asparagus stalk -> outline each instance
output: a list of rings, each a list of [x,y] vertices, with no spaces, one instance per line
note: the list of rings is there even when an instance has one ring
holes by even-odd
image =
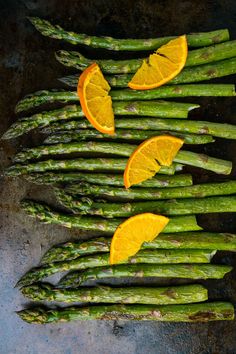
[[[224,160],[214,158],[203,154],[199,154],[188,151],[180,150],[177,154],[174,160],[175,162],[182,163],[186,165],[193,166],[211,171],[220,174],[228,175],[231,173],[232,169],[232,162]]]
[[[81,129],[83,130],[71,131],[65,131],[59,134],[58,133],[50,135],[44,140],[44,144],[53,144],[62,143],[77,142],[89,139],[101,140],[105,141],[116,140],[122,140],[126,141],[133,140],[140,142],[151,137],[161,135],[166,135],[166,134],[178,137],[184,140],[185,144],[204,144],[214,142],[213,137],[209,135],[187,134],[172,132],[171,134],[167,131],[148,131],[136,130],[116,129],[115,134],[109,136],[102,133],[94,129]]]
[[[80,53],[75,51],[70,51],[60,50],[55,53],[56,55],[56,59],[62,64],[69,67],[73,67],[77,69],[82,71],[95,62],[100,66],[101,70],[105,73],[111,74],[130,73],[135,73],[139,68],[141,66],[144,59],[142,58],[137,59],[119,60],[115,60],[107,59],[109,60],[97,59],[89,59],[85,57]],[[205,48],[205,47],[191,51],[189,51],[185,67],[194,66],[218,61],[234,57],[236,57],[236,40],[218,44]]]
[[[37,284],[22,288],[22,294],[34,301],[55,301],[68,303],[79,302],[84,303],[88,302],[99,303],[110,303],[139,304],[154,304],[158,305],[177,304],[182,304],[200,302],[208,300],[207,290],[201,285],[178,286],[154,288],[148,287],[136,287],[112,288],[107,286],[99,287],[91,287],[75,289],[58,289],[48,284]]]
[[[69,278],[68,283],[67,282],[67,277],[63,278],[59,283],[59,287],[76,287],[88,281],[97,281],[103,279],[118,279],[120,280],[124,278],[140,278],[142,279],[147,277],[170,278],[200,279],[221,279],[229,272],[233,269],[231,266],[207,264],[163,264],[159,265],[139,264],[133,264],[131,265],[120,265],[101,267],[87,269],[77,274],[77,278],[73,280],[73,286]]]
[[[236,235],[227,233],[216,233],[199,231],[197,232],[180,232],[171,234],[165,233],[161,233],[152,241],[143,243],[141,249],[146,249],[150,250],[155,249],[184,249],[184,251],[190,249],[201,249],[231,251],[236,251]],[[90,255],[98,253],[104,253],[109,252],[110,248],[111,239],[100,237],[91,240],[72,242],[67,242],[53,247],[46,252],[41,261],[44,264],[63,261],[73,259],[82,256]]]
[[[116,118],[116,128],[128,129],[145,130],[166,130],[170,132],[174,131],[183,133],[198,134],[200,135],[205,134],[209,134],[215,137],[225,138],[230,139],[236,139],[236,126],[231,124],[224,124],[212,122],[205,121],[187,120],[183,121],[178,119],[155,119],[145,118],[141,118],[133,119],[125,118],[127,119]],[[72,120],[68,122],[58,122],[54,123],[47,127],[42,131],[45,133],[54,133],[60,131],[70,130],[70,131],[79,129],[84,128],[91,128],[91,125],[87,121],[83,120]]]
[[[160,306],[146,305],[117,305],[81,307],[75,307],[52,309],[45,309],[45,307],[41,307],[22,310],[17,313],[21,319],[29,323],[42,324],[57,322],[67,322],[77,320],[130,320],[143,321],[148,320],[164,322],[204,322],[222,320],[234,320],[234,307],[231,303],[223,302],[212,302],[210,303],[205,303],[182,305],[164,305]]]
[[[16,176],[33,172],[58,171],[97,171],[122,172],[124,171],[127,161],[127,159],[116,158],[81,158],[66,160],[48,160],[29,164],[25,165],[17,164],[10,167],[4,173],[9,176]],[[163,174],[169,175],[173,175],[177,171],[181,171],[184,165],[176,163],[174,163],[168,167],[162,166],[158,173]]]
[[[115,115],[146,115],[152,117],[177,118],[188,118],[188,112],[196,108],[201,107],[197,104],[189,103],[184,103],[159,100],[157,101],[148,102],[145,100],[143,101],[116,101],[112,103],[113,110]],[[64,99],[61,100],[64,102],[69,102],[73,101],[78,102],[79,98],[76,92],[68,93],[64,92],[49,92],[49,97],[45,97],[45,91],[39,91],[27,96],[19,101],[15,109],[16,113],[28,110],[39,106],[43,103],[56,102],[61,93],[63,94]],[[78,116],[85,116],[80,106],[77,106]],[[63,111],[64,108],[60,109]]]
[[[60,154],[81,153],[99,153],[107,155],[112,155],[110,154],[126,157],[128,157],[132,154],[136,147],[135,145],[122,143],[108,142],[96,142],[91,141],[87,142],[69,143],[63,144],[49,145],[43,145],[38,147],[26,149],[17,154],[14,158],[14,162],[18,163],[22,163],[28,160],[35,159],[39,159],[42,157],[50,155],[52,156]],[[218,159],[205,155],[182,150],[177,153],[174,159],[175,162],[206,169],[214,172],[219,174],[223,174],[227,175],[231,173],[232,167],[232,163],[229,161]],[[126,165],[125,162],[124,169]]]
[[[196,104],[170,102],[162,101],[153,101],[152,103],[145,101],[138,101],[124,102],[117,101],[113,103],[113,110],[116,115],[145,115],[155,117],[174,118],[187,118],[189,110],[190,111],[200,106]],[[56,121],[66,120],[74,118],[79,118],[84,116],[84,113],[79,105],[70,105],[56,110],[39,113],[30,117],[22,118],[17,121],[6,131],[2,137],[2,139],[12,139],[28,132],[33,129],[40,127],[44,127]],[[19,111],[35,107],[35,101],[29,98],[20,102],[17,111]]]
[[[110,93],[113,101],[120,100],[128,101],[137,100],[151,100],[161,98],[169,98],[194,97],[220,97],[235,96],[235,85],[229,84],[186,84],[182,85],[174,85],[169,86],[165,85],[161,87],[155,89],[142,91],[140,90],[125,89],[119,90],[112,90]]]
[[[18,287],[26,286],[39,281],[44,278],[59,272],[75,270],[83,270],[89,268],[109,266],[109,253],[105,253],[103,254],[99,254],[82,257],[72,260],[67,260],[63,262],[58,262],[35,268],[32,269],[21,278],[17,285]],[[150,264],[160,264],[167,263],[171,264],[186,263],[209,263],[211,259],[214,255],[216,251],[200,250],[162,250],[144,250],[131,257],[127,261],[121,262],[124,264],[137,264],[141,263]]]
[[[179,215],[198,214],[213,213],[236,212],[236,196],[225,196],[185,199],[179,199],[151,201],[143,201],[122,203],[114,202],[97,202],[87,198],[79,200],[73,198],[65,193],[57,191],[57,197],[61,204],[66,207],[72,212],[76,214],[95,215],[110,218],[117,217],[115,218],[125,217],[125,218],[142,213],[149,212],[166,215]]]
[[[54,122],[63,120],[62,121],[74,118],[82,117],[83,113],[80,106],[74,105],[70,105],[72,106],[68,106],[55,110],[42,112],[42,113],[35,114],[30,117],[22,118],[17,121],[13,124],[11,126],[4,134],[1,139],[11,139],[19,136],[39,127],[44,127]]]
[[[42,105],[51,103],[60,102],[64,103],[73,102],[78,103],[78,95],[76,91],[67,91],[63,90],[63,91],[54,90],[48,91],[50,90],[40,90],[26,96],[18,102],[15,108],[15,112],[18,113],[29,110],[30,109],[38,107]],[[77,106],[78,113],[77,118],[81,115],[83,115]],[[77,85],[78,83],[78,78],[77,80]]]
[[[110,92],[113,101],[153,100],[163,98],[193,97],[212,96],[235,96],[235,86],[231,84],[207,84],[189,85],[162,86],[156,89],[141,91],[137,91],[129,89],[118,90],[114,90]],[[78,95],[76,91],[50,91],[45,90],[41,91],[38,91],[26,96],[18,102],[15,109],[16,113],[30,109],[49,103],[62,102],[67,103],[78,102]]]
[[[34,217],[45,223],[50,224],[55,224],[63,226],[69,228],[78,228],[82,230],[94,231],[98,231],[106,233],[113,234],[117,228],[124,219],[115,219],[109,220],[101,218],[80,216],[76,216],[60,213],[53,210],[49,207],[43,204],[31,201],[22,201],[21,205],[23,209],[29,216]],[[197,224],[196,218],[193,214],[189,216],[183,216],[171,218],[169,222],[163,231],[163,232],[168,233],[172,232],[195,231],[203,229]]]
[[[76,183],[66,186],[62,193],[66,192],[74,196],[77,195],[89,195],[95,197],[107,197],[110,199],[115,198],[130,200],[135,200],[139,199],[146,200],[167,199],[176,198],[202,198],[208,196],[228,195],[232,194],[236,194],[236,180],[219,183],[211,183],[188,186],[180,188],[179,187],[171,188],[144,188],[128,189],[117,187],[108,186],[100,185],[94,185],[82,183]]]
[[[84,172],[78,173],[57,173],[50,172],[39,174],[35,173],[23,176],[28,180],[35,183],[40,184],[51,184],[67,182],[80,182],[95,183],[100,185],[115,186],[123,186],[124,184],[123,176],[116,174],[88,173]],[[133,186],[129,190],[142,187],[148,188],[157,187],[172,187],[191,186],[193,183],[191,175],[187,174],[178,174],[180,175],[167,176],[157,175],[150,179],[139,184]]]
[[[89,46],[95,48],[102,48],[110,50],[118,50],[116,51],[125,50],[131,51],[144,50],[148,50],[155,49],[164,44],[175,37],[152,38],[146,39],[117,39],[110,37],[103,37],[89,36],[85,34],[79,34],[72,32],[65,31],[62,27],[53,25],[48,21],[35,17],[29,17],[30,21],[41,34],[48,37],[56,39],[63,40],[72,44],[81,44]],[[202,47],[211,45],[216,43],[220,43],[229,40],[229,33],[227,29],[223,29],[210,32],[206,32],[187,35],[188,46],[193,47]]]
[[[199,84],[190,85],[184,84],[186,85],[163,86],[156,89],[141,91],[137,91],[129,89],[115,90],[110,92],[113,101],[123,101],[146,100],[153,100],[161,98],[168,98],[189,97],[219,96],[223,97],[228,96],[235,96],[235,86],[231,84]],[[16,113],[28,110],[45,104],[58,102],[69,103],[78,102],[78,95],[76,91],[50,91],[45,90],[41,91],[38,91],[28,95],[18,102],[15,109]]]
[[[182,70],[181,73],[168,83],[167,85],[199,82],[226,76],[231,75],[236,73],[236,57],[228,59],[213,63],[208,64],[200,65],[196,67],[188,67]],[[106,75],[106,78],[110,86],[115,87],[127,87],[128,83],[132,79],[133,74],[119,74],[117,75]],[[77,87],[78,83],[78,74],[62,77],[58,80],[71,87]]]

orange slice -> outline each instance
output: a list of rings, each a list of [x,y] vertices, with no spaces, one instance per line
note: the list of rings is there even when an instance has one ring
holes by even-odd
[[[100,132],[110,134],[114,134],[115,129],[114,120],[114,115],[112,107],[112,102],[111,98],[108,94],[111,88],[105,79],[99,67],[96,63],[94,63],[84,70],[79,79],[77,91],[82,109],[86,117],[93,126]]]
[[[157,49],[155,53],[150,55],[149,58],[143,60],[141,67],[137,71],[130,82],[128,84],[129,87],[136,90],[143,90],[155,88],[160,86],[166,83],[178,75],[183,68],[186,62],[188,50],[187,44],[187,40],[185,35],[184,35],[170,41],[166,44]]]
[[[165,227],[168,224],[169,220],[167,217],[150,213],[144,213],[131,217],[121,224],[117,228],[113,236],[110,248],[110,264],[114,264],[119,263],[126,260],[130,257],[136,254],[140,249],[141,245],[145,242],[149,242],[153,240]]]
[[[184,140],[171,136],[164,135],[160,136],[156,136],[146,140],[137,147],[131,155],[127,163],[124,173],[124,184],[127,189],[132,185],[140,183],[148,179],[153,177],[160,169],[162,165],[167,166],[171,165],[177,153],[182,146],[184,142]]]

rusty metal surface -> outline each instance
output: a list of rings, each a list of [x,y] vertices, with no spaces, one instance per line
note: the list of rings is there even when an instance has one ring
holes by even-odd
[[[52,245],[66,240],[84,237],[77,232],[50,225],[43,225],[29,218],[19,210],[18,201],[28,194],[41,197],[46,195],[46,187],[42,190],[19,179],[12,180],[1,178],[0,185],[0,354],[72,354],[76,353],[85,354],[135,354],[143,353],[172,354],[232,354],[236,353],[236,321],[204,324],[176,324],[100,321],[78,322],[45,326],[29,325],[20,320],[14,312],[29,304],[14,287],[18,279],[30,268],[37,265],[43,253]],[[13,113],[16,102],[24,95],[39,89],[60,87],[56,78],[70,72],[55,61],[54,50],[71,46],[40,36],[26,20],[26,16],[33,15],[44,17],[59,23],[67,28],[91,34],[108,35],[119,37],[144,37],[170,35],[193,31],[203,31],[226,27],[230,29],[232,38],[236,38],[236,0],[226,1],[190,1],[114,0],[81,1],[77,0],[10,0],[6,1],[0,0],[0,135],[16,118]],[[229,122],[236,122],[235,101],[228,98],[208,99],[193,100],[202,103],[202,108],[194,114],[195,118]],[[221,281],[210,281],[206,282],[211,298],[226,299],[236,302],[236,270]],[[221,216],[206,216],[199,218],[200,224],[212,231],[236,231],[236,219],[232,214]],[[0,145],[0,156],[1,168],[10,163],[11,157],[22,145],[32,145],[39,139],[35,133],[21,139]],[[204,148],[205,152],[215,156],[231,159],[236,167],[236,142],[219,140],[215,143]],[[236,264],[236,257],[228,253],[221,253],[214,259],[223,264]],[[196,172],[196,181],[208,181],[208,174]],[[82,53],[92,55],[93,51],[83,48]],[[235,78],[231,78],[225,81],[235,82]]]

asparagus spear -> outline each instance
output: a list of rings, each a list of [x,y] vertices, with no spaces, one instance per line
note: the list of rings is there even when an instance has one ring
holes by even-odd
[[[10,167],[4,173],[9,176],[15,176],[25,174],[32,172],[58,171],[72,171],[96,171],[123,172],[124,170],[128,159],[114,158],[99,158],[81,158],[66,160],[48,160],[29,164],[25,165],[17,164]],[[162,166],[158,173],[162,174],[173,175],[177,171],[181,171],[184,165],[176,163],[174,163],[169,167]]]
[[[209,134],[215,137],[225,138],[230,139],[236,139],[236,126],[231,124],[224,124],[205,121],[187,120],[183,121],[178,119],[155,119],[145,118],[141,118],[133,119],[125,118],[127,119],[116,118],[116,128],[128,129],[145,130],[166,130],[170,132],[174,131],[184,133],[190,133],[202,135],[203,134]],[[75,130],[83,128],[91,128],[91,125],[87,121],[83,120],[72,120],[68,122],[56,122],[45,128],[43,130],[44,133],[54,133],[60,131],[71,130],[69,131]]]
[[[188,67],[182,70],[181,73],[168,83],[168,85],[198,82],[226,76],[231,75],[236,73],[236,57],[228,59],[213,63],[208,64],[200,65],[196,67]],[[118,75],[106,75],[106,79],[111,87],[127,87],[128,83],[132,79],[133,74],[122,74]],[[71,87],[77,87],[78,83],[78,74],[62,77],[58,80]]]
[[[127,141],[131,140],[140,141],[140,142],[151,137],[161,135],[166,135],[166,134],[178,137],[184,140],[185,144],[204,144],[214,142],[213,137],[209,135],[187,134],[172,132],[171,134],[167,131],[148,131],[136,130],[116,129],[115,135],[105,135],[94,129],[82,129],[75,132],[73,131],[65,131],[59,134],[58,133],[50,135],[44,140],[44,144],[49,144],[66,143],[74,141],[78,142],[83,140],[90,139],[100,140],[101,138],[103,141],[116,140],[122,140]]]
[[[109,220],[101,218],[80,216],[76,216],[60,213],[53,210],[49,207],[43,204],[37,202],[31,201],[22,201],[21,204],[22,208],[27,212],[29,216],[34,217],[45,223],[52,224],[57,224],[69,228],[78,228],[82,230],[99,231],[111,234],[113,234],[122,221],[125,221],[121,219],[115,219]],[[202,228],[197,225],[196,217],[193,215],[188,216],[184,216],[176,217],[171,218],[168,224],[162,232],[168,233],[172,232],[193,231],[201,230]]]
[[[11,126],[4,134],[1,139],[11,139],[19,136],[39,127],[44,127],[55,121],[62,121],[74,118],[82,117],[83,113],[80,106],[74,105],[70,105],[72,106],[68,106],[55,110],[42,112],[42,113],[35,114],[30,117],[22,118],[17,121],[13,124]]]
[[[123,176],[116,174],[88,173],[84,172],[78,173],[57,173],[50,172],[39,174],[35,173],[23,176],[28,180],[40,184],[53,184],[63,182],[74,182],[78,181],[82,182],[93,183],[110,186],[123,186],[124,184]],[[128,190],[138,187],[142,187],[148,188],[155,187],[173,187],[188,186],[193,185],[192,176],[188,174],[178,174],[180,175],[167,176],[157,175],[150,179],[139,184],[133,186]]]
[[[206,64],[195,67],[190,67],[182,70],[180,74],[168,83],[171,84],[178,84],[198,82],[235,74],[236,72],[236,57],[224,60],[217,62],[213,64]],[[131,79],[133,75],[131,74],[122,74],[118,75],[113,75],[112,77],[106,78],[111,86],[120,87],[127,87],[128,83]]]
[[[94,185],[82,183],[77,183],[68,185],[62,191],[62,193],[66,192],[74,196],[77,195],[89,195],[95,197],[102,197],[116,198],[130,200],[138,199],[147,200],[165,199],[178,198],[200,198],[208,196],[227,195],[236,194],[236,180],[219,183],[211,183],[188,186],[180,188],[179,187],[173,188],[145,188],[127,189],[118,187],[114,187],[101,185]]]
[[[55,53],[56,55],[56,59],[62,64],[69,67],[73,67],[77,69],[82,71],[93,63],[96,62],[104,73],[112,74],[127,73],[135,73],[139,68],[142,64],[144,58],[123,60],[99,59],[89,59],[85,57],[80,53],[75,51],[70,51],[60,50]],[[218,44],[205,48],[205,47],[191,51],[189,51],[185,67],[194,66],[218,61],[234,57],[236,56],[236,40]]]
[[[231,266],[207,264],[163,264],[159,265],[139,264],[133,264],[131,265],[120,265],[101,267],[87,269],[78,273],[76,279],[73,279],[73,283],[69,278],[68,283],[66,276],[59,283],[59,287],[76,287],[84,283],[89,280],[94,280],[108,279],[112,278],[121,280],[123,278],[144,278],[148,277],[171,278],[200,279],[221,279],[229,272],[233,269]]]
[[[150,250],[155,249],[183,249],[187,251],[189,249],[203,249],[214,250],[214,249],[226,251],[236,251],[236,235],[227,233],[216,233],[197,231],[199,232],[180,232],[171,234],[165,233],[159,234],[157,238],[150,242],[143,243],[141,249],[146,249]],[[109,252],[110,248],[111,239],[101,237],[85,241],[67,242],[53,247],[46,252],[41,261],[44,264],[73,259],[82,256],[90,255],[98,253],[104,253]]]
[[[130,101],[135,100],[149,100],[161,98],[171,98],[175,97],[178,98],[191,96],[202,97],[211,97],[216,96],[220,97],[229,96],[235,96],[235,86],[230,84],[186,84],[182,85],[174,85],[169,86],[165,85],[161,87],[155,89],[142,91],[140,90],[125,89],[117,90],[112,90],[110,93],[113,101],[120,100]]]
[[[124,102],[117,101],[113,103],[113,109],[116,115],[146,115],[156,117],[158,116],[168,118],[187,118],[189,110],[190,111],[200,106],[196,104],[178,103],[174,102],[158,101],[153,101],[152,103],[145,101],[138,101]],[[84,116],[84,113],[79,105],[70,105],[56,110],[39,113],[30,117],[22,118],[17,121],[6,131],[2,137],[2,139],[12,139],[28,132],[33,129],[46,126],[53,122],[75,118],[79,118]],[[19,110],[32,108],[31,105],[35,107],[35,102],[27,99],[25,101],[21,101],[17,108],[18,112]]]
[[[152,117],[177,118],[188,118],[188,112],[196,108],[201,107],[197,104],[166,101],[162,100],[154,101],[150,102],[145,101],[116,101],[112,103],[113,110],[115,115],[146,115]],[[55,92],[49,93],[49,97],[45,97],[45,91],[39,91],[27,96],[19,101],[15,109],[16,113],[28,110],[39,106],[43,103],[56,102],[59,96],[60,97],[61,92]],[[79,98],[75,91],[71,93],[62,92],[64,99],[61,99],[58,101],[69,102],[73,101],[78,102]],[[78,116],[85,116],[80,106],[77,106]],[[63,111],[64,108],[60,109]]]
[[[92,153],[90,152],[112,155],[110,154],[121,156],[128,157],[132,154],[136,147],[135,145],[122,143],[108,142],[96,142],[90,141],[88,142],[83,142],[62,144],[50,145],[43,145],[38,147],[26,149],[17,154],[14,158],[14,162],[22,163],[28,160],[35,159],[39,159],[45,156],[51,155],[51,156],[60,154],[81,153]],[[227,175],[231,173],[232,163],[229,161],[218,159],[201,154],[199,154],[187,151],[182,150],[177,153],[174,159],[175,162],[183,164],[202,168],[221,174],[225,174]],[[124,169],[126,165],[125,162]]]
[[[44,278],[59,272],[74,270],[83,270],[89,268],[109,266],[109,253],[105,253],[103,254],[99,254],[77,258],[73,260],[67,260],[63,262],[58,262],[35,268],[32,269],[23,276],[18,283],[17,286],[22,287],[39,281]],[[139,252],[122,263],[127,264],[141,263],[152,264],[161,264],[166,263],[173,264],[184,263],[209,263],[211,259],[214,255],[216,251],[200,250],[164,250],[144,250]]]
[[[40,90],[26,96],[18,102],[15,108],[15,112],[18,113],[46,104],[52,103],[59,102],[65,103],[72,102],[78,103],[78,95],[76,91],[67,91],[63,90],[63,91],[54,90],[48,91],[50,90]],[[82,116],[83,116],[83,114],[79,108],[78,106],[77,108],[78,113],[77,117]],[[77,85],[78,83],[78,78],[77,80]]]
[[[235,86],[231,84],[199,84],[190,85],[184,84],[186,85],[163,86],[156,89],[141,91],[137,91],[129,89],[115,90],[110,92],[113,101],[153,100],[163,98],[170,98],[194,96],[198,97],[205,96],[235,96]],[[45,104],[59,102],[67,103],[78,102],[78,95],[76,91],[50,91],[45,90],[41,91],[38,91],[28,95],[18,102],[15,109],[16,113],[28,110]]]
[[[214,158],[203,154],[199,154],[188,151],[180,150],[177,154],[174,160],[176,162],[205,169],[219,174],[223,174],[228,175],[231,173],[232,167],[232,163],[229,161]]]
[[[35,17],[29,17],[29,20],[42,35],[47,36],[51,38],[63,40],[72,44],[81,44],[89,46],[96,48],[102,48],[110,50],[127,50],[131,51],[144,50],[148,50],[155,49],[164,44],[175,37],[152,38],[146,39],[117,39],[110,37],[103,37],[89,36],[85,34],[79,34],[72,32],[66,31],[58,25],[56,26],[53,25],[48,21]],[[188,46],[193,47],[201,47],[208,46],[212,44],[224,42],[229,40],[229,33],[227,29],[223,29],[210,32],[206,32],[187,35]]]
[[[117,305],[81,307],[75,307],[52,309],[45,309],[45,307],[40,307],[22,310],[17,313],[21,318],[23,320],[29,323],[42,324],[57,322],[67,322],[77,320],[130,320],[143,321],[148,320],[164,322],[204,322],[222,320],[234,320],[234,307],[231,303],[223,302],[212,302],[210,303],[205,303],[182,305],[164,305],[160,306],[146,305]]]
[[[88,302],[99,303],[113,303],[136,304],[134,303],[143,304],[155,304],[159,305],[174,304],[182,304],[200,302],[208,300],[207,290],[201,285],[178,286],[154,288],[149,287],[134,287],[112,288],[107,286],[99,287],[91,287],[75,289],[58,289],[48,284],[37,284],[22,288],[22,294],[34,301],[55,301],[68,303],[79,302],[84,303]]]
[[[61,204],[66,207],[72,212],[76,214],[96,215],[108,218],[113,218],[128,217],[142,213],[149,212],[166,215],[179,215],[198,214],[213,213],[232,212],[236,212],[236,196],[225,196],[185,199],[179,199],[151,201],[143,201],[122,203],[114,202],[97,202],[87,198],[79,200],[73,198],[65,193],[57,191],[57,197]]]

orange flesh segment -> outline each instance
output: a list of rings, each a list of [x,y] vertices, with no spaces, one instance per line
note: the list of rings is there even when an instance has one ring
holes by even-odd
[[[149,58],[145,59],[142,64],[128,84],[130,88],[138,90],[143,90],[155,88],[160,86],[166,83],[178,75],[183,68],[186,62],[188,53],[187,40],[185,35],[184,35],[170,41],[166,44],[157,49],[155,53],[150,55]]]
[[[165,228],[169,221],[167,217],[161,215],[157,215],[150,213],[144,213],[131,217],[121,224],[117,228],[113,236],[110,248],[110,264],[116,264],[128,260],[128,258],[134,255],[139,251],[141,247],[144,242],[149,242],[156,238],[161,231]]]
[[[153,177],[160,169],[161,165],[166,166],[170,166],[179,150],[183,146],[184,140],[171,136],[165,135],[160,136],[156,136],[146,140],[137,147],[131,155],[127,163],[124,173],[124,184],[127,189],[132,185],[140,183],[148,179]]]
[[[114,120],[114,115],[112,107],[112,101],[109,95],[110,87],[103,75],[99,67],[96,63],[94,63],[84,70],[79,79],[77,91],[82,109],[86,117],[93,126],[100,132],[110,134],[114,134],[115,129]]]

